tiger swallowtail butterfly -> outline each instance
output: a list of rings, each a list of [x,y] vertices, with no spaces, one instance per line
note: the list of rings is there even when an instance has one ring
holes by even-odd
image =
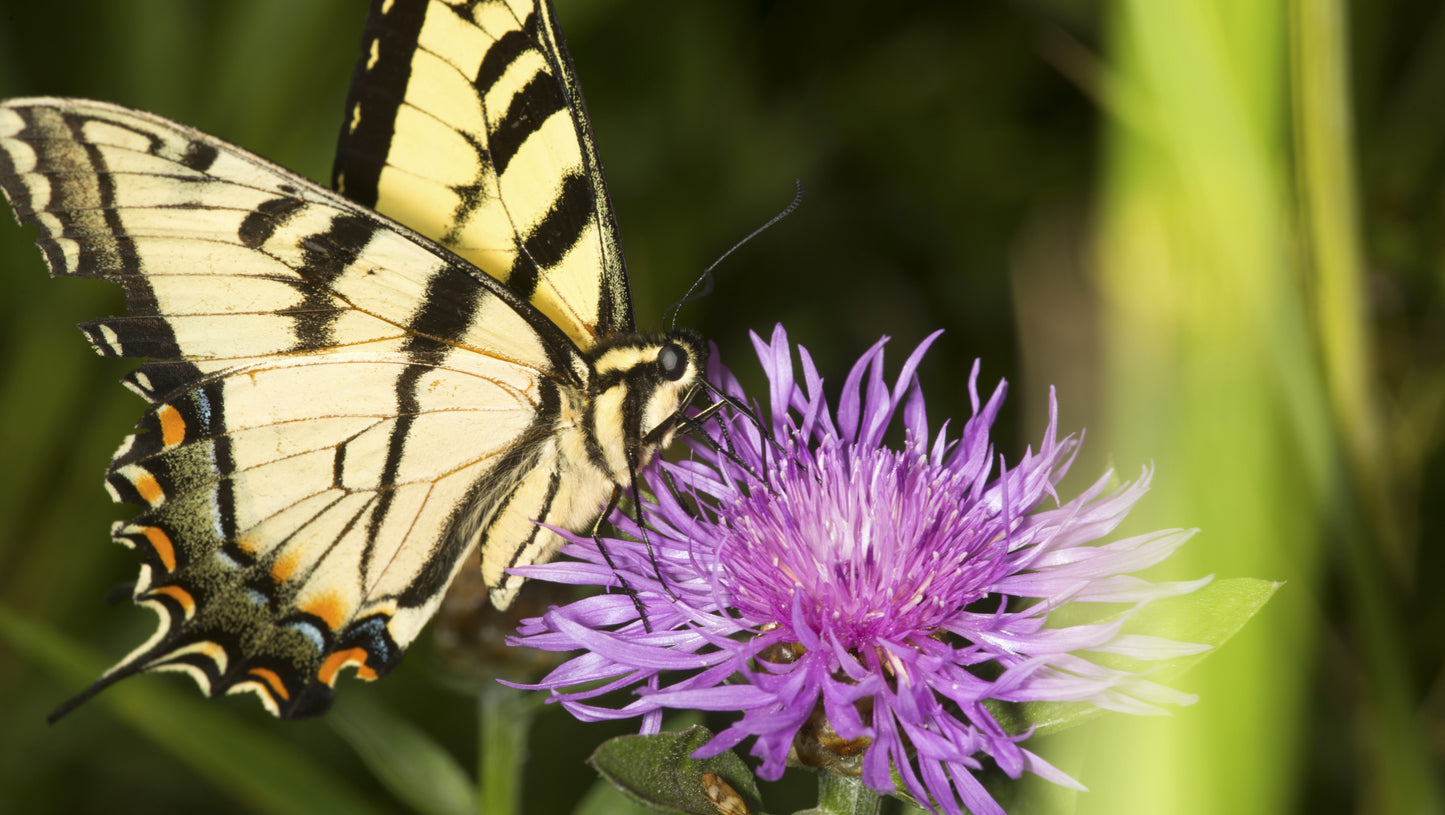
[[[114,456],[105,482],[113,498],[143,508],[111,533],[143,559],[133,598],[160,615],[155,634],[52,716],[53,720],[121,678],[150,670],[183,670],[208,694],[253,691],[276,716],[295,717],[325,712],[343,669],[370,680],[390,671],[433,614],[466,556],[478,546],[492,605],[511,605],[523,580],[505,569],[549,559],[563,539],[533,522],[582,531],[671,437],[683,408],[700,385],[707,350],[692,332],[637,333],[617,230],[582,98],[549,1],[378,0],[372,4],[338,146],[333,192],[224,141],[152,114],[105,103],[65,98],[23,98],[0,103],[0,186],[22,224],[34,226],[52,275],[110,280],[124,287],[128,314],[81,325],[98,354],[148,359],[123,380],[149,407]]]

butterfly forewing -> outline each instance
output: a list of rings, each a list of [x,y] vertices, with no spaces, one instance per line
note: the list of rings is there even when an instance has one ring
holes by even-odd
[[[548,3],[393,1],[373,4],[364,41],[365,56],[356,68],[333,177],[338,190],[445,244],[530,301],[586,350],[601,336],[633,330],[626,276],[614,221],[581,98]]]

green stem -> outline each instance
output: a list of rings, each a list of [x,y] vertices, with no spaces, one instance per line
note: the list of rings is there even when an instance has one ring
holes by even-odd
[[[478,693],[478,721],[479,743],[478,768],[478,812],[484,815],[516,815],[521,812],[522,773],[526,758],[530,728],[536,707],[527,696],[520,691],[491,682]]]

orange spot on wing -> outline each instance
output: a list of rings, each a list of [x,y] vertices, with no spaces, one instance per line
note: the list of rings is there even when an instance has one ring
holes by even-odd
[[[148,505],[155,506],[165,499],[164,493],[159,483],[151,473],[143,470],[130,481],[140,496]]]
[[[236,541],[236,546],[245,554],[254,556],[257,552],[259,548],[259,540],[253,536],[239,536]]]
[[[163,445],[167,448],[173,447],[185,440],[186,428],[185,422],[180,412],[171,405],[167,404],[159,407],[156,414],[160,424]]]
[[[268,688],[272,696],[284,701],[289,699],[289,694],[279,675],[272,670],[261,667],[250,668],[248,673],[262,680]]]
[[[314,615],[324,621],[330,629],[334,631],[338,630],[350,615],[350,609],[335,592],[328,591],[320,594],[304,605],[299,607],[301,611]]]
[[[174,571],[176,564],[174,545],[165,532],[157,527],[146,527],[143,531],[144,535],[167,571]]]
[[[278,584],[285,582],[293,575],[300,564],[301,560],[299,552],[292,550],[278,557],[273,564],[271,571],[271,576],[274,582]]]
[[[150,592],[154,595],[162,595],[170,597],[180,604],[186,616],[190,616],[195,607],[194,597],[187,591],[179,586],[173,585],[158,587]]]
[[[354,647],[341,651],[334,652],[327,657],[317,674],[318,679],[329,686],[333,686],[338,672],[343,668],[351,666],[357,666],[357,676],[363,679],[372,680],[376,679],[376,672],[365,664],[368,654],[363,648]]]

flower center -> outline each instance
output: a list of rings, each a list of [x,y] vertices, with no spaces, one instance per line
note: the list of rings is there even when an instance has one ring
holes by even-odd
[[[1002,518],[975,494],[976,479],[965,479],[946,466],[930,463],[921,451],[855,447],[830,436],[811,451],[800,451],[766,473],[768,487],[756,486],[743,500],[719,510],[718,523],[723,532],[718,556],[736,596],[737,608],[754,621],[791,625],[796,608],[813,631],[829,630],[835,643],[850,648],[889,637],[890,633],[928,634],[982,594],[1006,554]]]

